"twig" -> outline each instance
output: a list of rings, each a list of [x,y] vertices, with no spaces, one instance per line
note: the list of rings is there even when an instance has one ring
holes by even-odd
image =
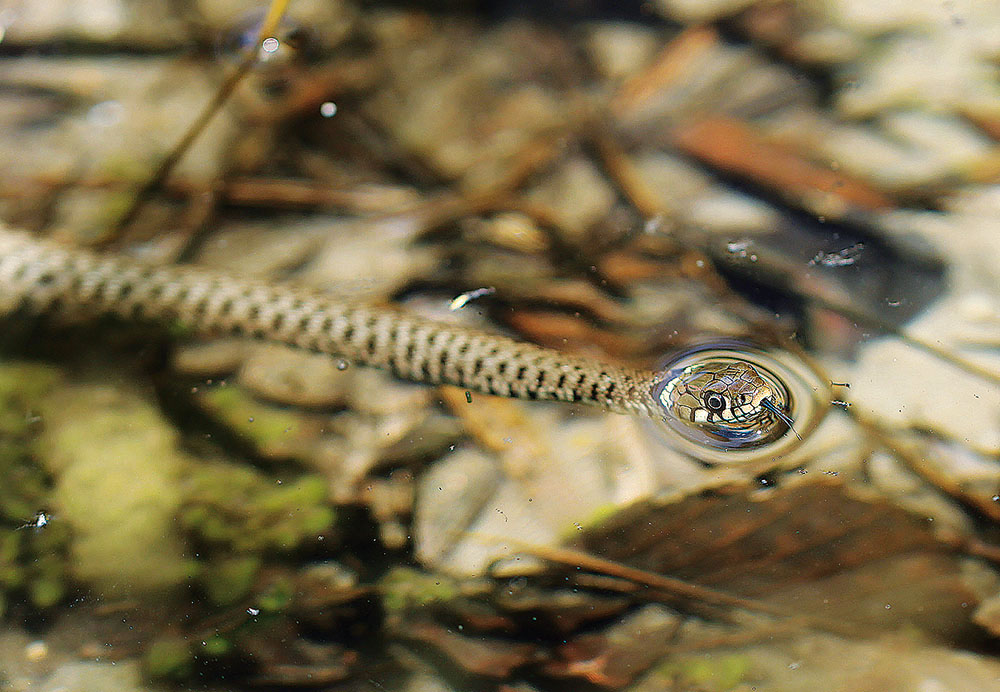
[[[272,0],[253,47],[248,50],[234,72],[229,76],[153,174],[138,190],[131,204],[114,226],[112,235],[117,235],[135,219],[141,207],[160,186],[235,90],[238,85],[256,64],[261,44],[263,40],[273,34],[291,0]]]

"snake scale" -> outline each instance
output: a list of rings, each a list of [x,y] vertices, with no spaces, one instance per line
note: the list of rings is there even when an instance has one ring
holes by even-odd
[[[0,315],[54,313],[118,316],[122,319],[180,323],[194,333],[244,335],[341,357],[356,363],[388,369],[401,378],[430,384],[449,384],[481,393],[525,399],[573,402],[594,405],[619,413],[638,414],[708,433],[723,446],[750,446],[773,440],[790,429],[789,402],[780,381],[767,371],[736,358],[702,360],[669,372],[629,368],[579,355],[569,354],[498,335],[429,320],[389,308],[358,304],[297,287],[256,282],[188,266],[151,266],[126,257],[99,255],[0,227]]]

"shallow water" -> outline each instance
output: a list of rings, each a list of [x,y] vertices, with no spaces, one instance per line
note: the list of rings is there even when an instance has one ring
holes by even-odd
[[[748,340],[774,350],[805,376],[786,404],[802,443],[779,424],[780,444],[706,455],[653,422],[566,404],[517,401],[405,382],[340,359],[273,345],[193,334],[182,325],[8,314],[0,332],[0,690],[277,688],[443,690],[999,689],[996,522],[1000,519],[1000,189],[995,182],[1000,96],[994,74],[1000,14],[992,2],[910,3],[904,9],[843,0],[824,4],[664,3],[614,10],[586,1],[558,18],[529,4],[425,7],[290,3],[289,17],[161,185],[143,188],[237,66],[263,12],[209,1],[184,14],[172,5],[25,3],[0,10],[1,217],[9,226],[157,264],[192,262],[234,275],[306,286],[640,368],[653,368],[701,343]]]

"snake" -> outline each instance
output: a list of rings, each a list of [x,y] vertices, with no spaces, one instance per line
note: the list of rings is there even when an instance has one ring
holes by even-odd
[[[731,453],[752,451],[779,441],[801,439],[794,427],[795,401],[782,376],[762,359],[749,359],[735,350],[696,350],[664,368],[645,370],[560,351],[495,334],[410,314],[395,308],[365,304],[284,283],[269,283],[241,278],[191,265],[152,265],[125,255],[96,253],[0,226],[0,317],[21,314],[110,315],[126,320],[179,324],[190,333],[202,335],[240,335],[340,357],[356,364],[386,369],[403,379],[437,385],[448,384],[479,393],[530,400],[567,402],[597,406],[610,411],[641,416],[663,423],[696,456],[715,455],[714,461],[738,460]]]

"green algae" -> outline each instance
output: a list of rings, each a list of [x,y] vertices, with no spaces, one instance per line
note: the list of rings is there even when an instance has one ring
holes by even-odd
[[[256,580],[261,564],[261,560],[258,556],[250,555],[225,557],[210,562],[199,576],[199,582],[206,595],[212,603],[218,606],[231,605],[250,594]]]
[[[745,680],[751,668],[751,661],[748,656],[736,654],[713,656],[695,656],[672,659],[658,667],[654,674],[679,684],[681,688],[702,690],[706,692],[726,692],[735,688]]]
[[[13,521],[25,522],[37,512],[48,494],[48,478],[31,457],[38,418],[36,413],[45,396],[60,380],[59,372],[54,368],[32,363],[0,363],[0,479],[0,517]]]
[[[296,591],[293,581],[285,575],[279,575],[270,581],[256,596],[256,605],[262,613],[279,613],[286,610],[293,603]]]
[[[42,407],[45,428],[38,445],[39,457],[56,479],[52,500],[58,514],[73,530],[71,570],[77,579],[97,586],[105,594],[120,596],[162,591],[182,584],[196,572],[198,566],[184,555],[184,544],[173,523],[181,501],[180,479],[193,460],[179,451],[177,435],[173,428],[145,398],[121,386],[89,384],[65,386],[47,397]]]
[[[60,515],[73,530],[72,559],[74,576],[112,595],[135,594],[169,589],[195,577],[211,601],[217,605],[232,603],[250,592],[264,552],[294,550],[307,540],[332,529],[336,513],[328,504],[326,482],[318,476],[306,476],[286,481],[277,480],[253,468],[221,462],[201,462],[180,451],[177,431],[147,399],[119,385],[66,385],[43,402],[45,429],[39,444],[40,457],[57,480],[52,499]],[[187,543],[192,538],[213,548],[198,561],[186,557]]]
[[[201,642],[200,649],[201,655],[216,658],[224,656],[233,650],[233,644],[230,639],[219,634],[215,634]]]
[[[605,503],[594,508],[592,512],[581,521],[575,522],[561,530],[559,536],[561,540],[570,542],[576,538],[582,530],[597,528],[604,524],[607,520],[615,516],[620,512],[622,508],[620,504],[612,503]]]
[[[165,635],[152,642],[145,650],[143,658],[143,666],[146,673],[151,677],[165,679],[183,679],[190,675],[193,670],[195,659],[193,650],[186,638],[176,635]]]
[[[50,607],[61,600],[67,589],[66,581],[65,554],[69,538],[68,528],[59,523],[52,523],[45,509],[49,503],[50,479],[33,457],[39,408],[43,400],[62,378],[59,370],[42,364],[27,362],[7,362],[0,364],[0,477],[4,481],[0,485],[0,616],[4,612],[13,592],[26,597],[34,605],[41,608]]]
[[[380,580],[378,586],[383,597],[382,602],[388,612],[402,612],[430,607],[439,604],[454,600],[460,596],[459,586],[449,578],[405,567],[398,567],[390,570]]]
[[[252,445],[262,456],[270,458],[293,458],[301,455],[310,436],[303,430],[301,414],[259,401],[243,388],[235,385],[226,385],[201,391],[197,399],[203,408],[214,418]]]
[[[289,551],[298,547],[304,542],[331,529],[336,517],[334,509],[328,505],[326,482],[318,476],[305,476],[285,482],[278,481],[252,468],[221,463],[213,463],[192,469],[186,481],[186,498],[178,516],[182,526],[203,541],[236,553],[250,553],[270,550]]]
[[[241,659],[248,645],[246,628],[275,627],[284,633],[296,628],[289,611],[299,596],[294,566],[275,569],[276,563],[320,537],[330,540],[337,515],[329,502],[327,482],[317,475],[277,478],[257,468],[223,461],[200,459],[185,452],[178,432],[146,394],[125,383],[74,382],[55,368],[23,364],[0,364],[0,472],[6,482],[0,484],[0,616],[9,602],[26,599],[40,608],[62,603],[72,584],[87,586],[100,597],[184,597],[186,584],[197,584],[205,599],[202,612],[191,623],[242,610],[241,601],[251,602],[260,614],[232,631],[215,636],[188,638],[183,630],[162,635],[145,649],[143,667],[152,678],[180,681],[191,677],[200,659]]]

